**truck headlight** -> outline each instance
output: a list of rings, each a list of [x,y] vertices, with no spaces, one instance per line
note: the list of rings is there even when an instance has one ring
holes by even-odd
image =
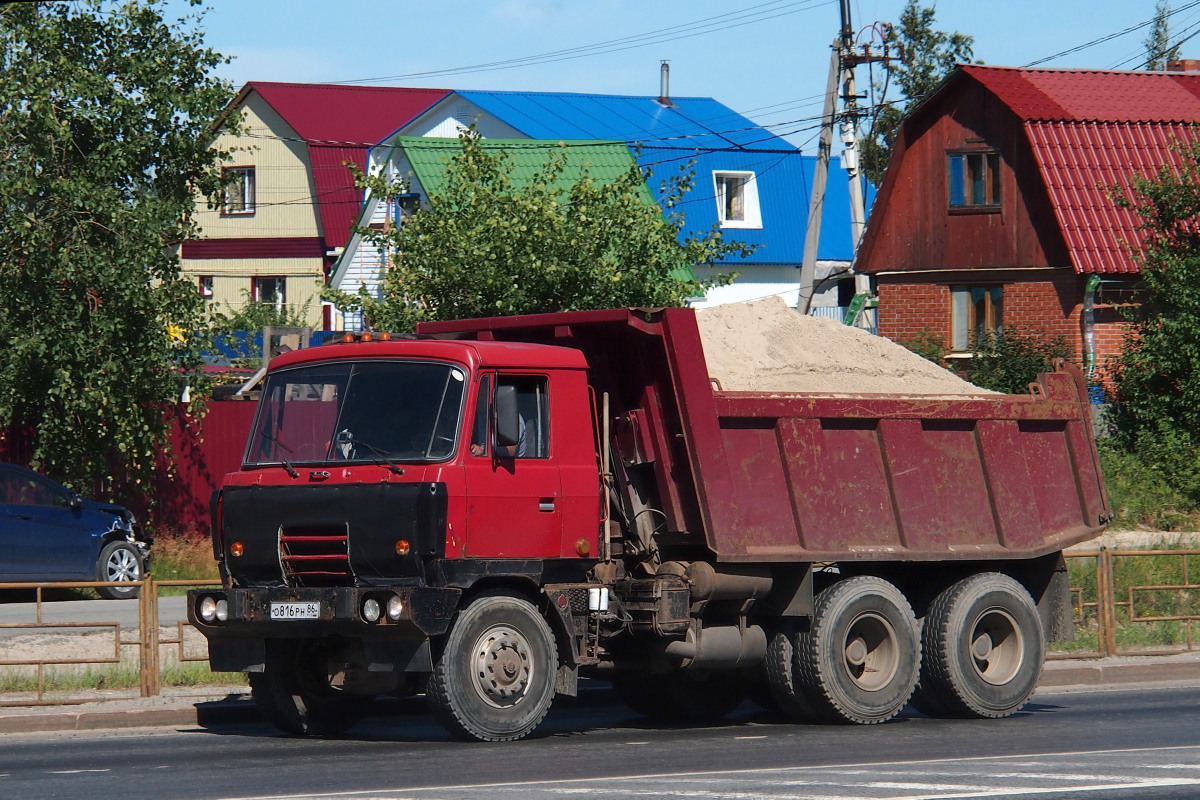
[[[379,602],[374,598],[368,598],[363,602],[362,609],[362,616],[368,622],[373,623],[378,621],[381,615],[381,608]]]
[[[201,619],[206,622],[211,623],[215,621],[225,622],[228,618],[228,602],[224,599],[217,599],[211,596],[204,596],[200,602],[198,612]]]

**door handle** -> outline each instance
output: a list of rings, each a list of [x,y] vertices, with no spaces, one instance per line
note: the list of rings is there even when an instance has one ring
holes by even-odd
[[[555,502],[554,498],[540,498],[538,505],[539,512],[551,512],[555,511]]]

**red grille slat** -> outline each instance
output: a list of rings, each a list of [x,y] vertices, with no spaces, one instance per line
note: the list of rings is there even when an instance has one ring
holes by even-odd
[[[284,578],[288,584],[298,586],[333,585],[353,576],[349,558],[349,546],[348,533],[343,529],[331,529],[327,527],[302,528],[280,529],[279,538],[279,559]]]

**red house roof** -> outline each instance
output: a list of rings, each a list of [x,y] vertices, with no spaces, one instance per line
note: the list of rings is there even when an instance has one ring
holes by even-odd
[[[1196,140],[1192,125],[1200,122],[1200,73],[1132,72],[1026,69],[966,65],[959,68],[961,74],[979,82],[1021,120],[1077,272],[1100,274],[1137,273],[1139,267],[1129,254],[1141,246],[1137,215],[1117,206],[1113,194],[1129,188],[1132,174],[1150,178],[1164,166],[1179,167],[1178,143]]]
[[[449,90],[262,82],[250,82],[245,85],[231,105],[236,107],[251,91],[255,91],[307,142],[312,166],[318,212],[327,248],[346,245],[360,207],[361,197],[345,164],[348,160],[364,170],[369,148],[397,129],[408,123],[449,94]]]

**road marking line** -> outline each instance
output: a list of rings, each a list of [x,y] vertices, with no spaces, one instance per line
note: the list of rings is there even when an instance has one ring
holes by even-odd
[[[103,773],[112,771],[108,768],[100,768],[96,769],[86,769],[64,770],[59,770],[49,771],[48,774],[55,774],[64,775],[90,773]]]
[[[1008,761],[1029,758],[1030,753],[905,761],[889,761],[764,768],[760,769],[735,769],[683,772],[669,772],[620,776],[592,776],[569,779],[511,782],[441,785],[407,788],[401,791],[411,794],[421,792],[542,786],[557,785],[610,783],[623,780],[675,779],[703,776],[762,775],[799,772],[862,770],[896,766],[905,767],[910,765]],[[314,797],[327,798],[354,798],[358,800],[370,800],[386,789],[372,789],[329,793],[315,796],[311,794],[249,795],[230,796],[218,800],[309,800]],[[1049,755],[1067,758],[1077,756],[1200,751],[1198,744],[1154,748],[1122,748],[1063,752]],[[1083,788],[1057,787],[1036,790],[1041,792],[1092,791],[1102,788],[1134,788],[1159,785],[1154,782],[1132,786],[1092,787]],[[1195,778],[1161,785],[1168,786],[1197,784]],[[969,795],[940,795],[936,797],[986,797],[990,795],[973,794]],[[906,798],[896,797],[887,800],[927,800],[921,797]],[[1035,791],[1007,790],[1011,794],[1029,794]]]

